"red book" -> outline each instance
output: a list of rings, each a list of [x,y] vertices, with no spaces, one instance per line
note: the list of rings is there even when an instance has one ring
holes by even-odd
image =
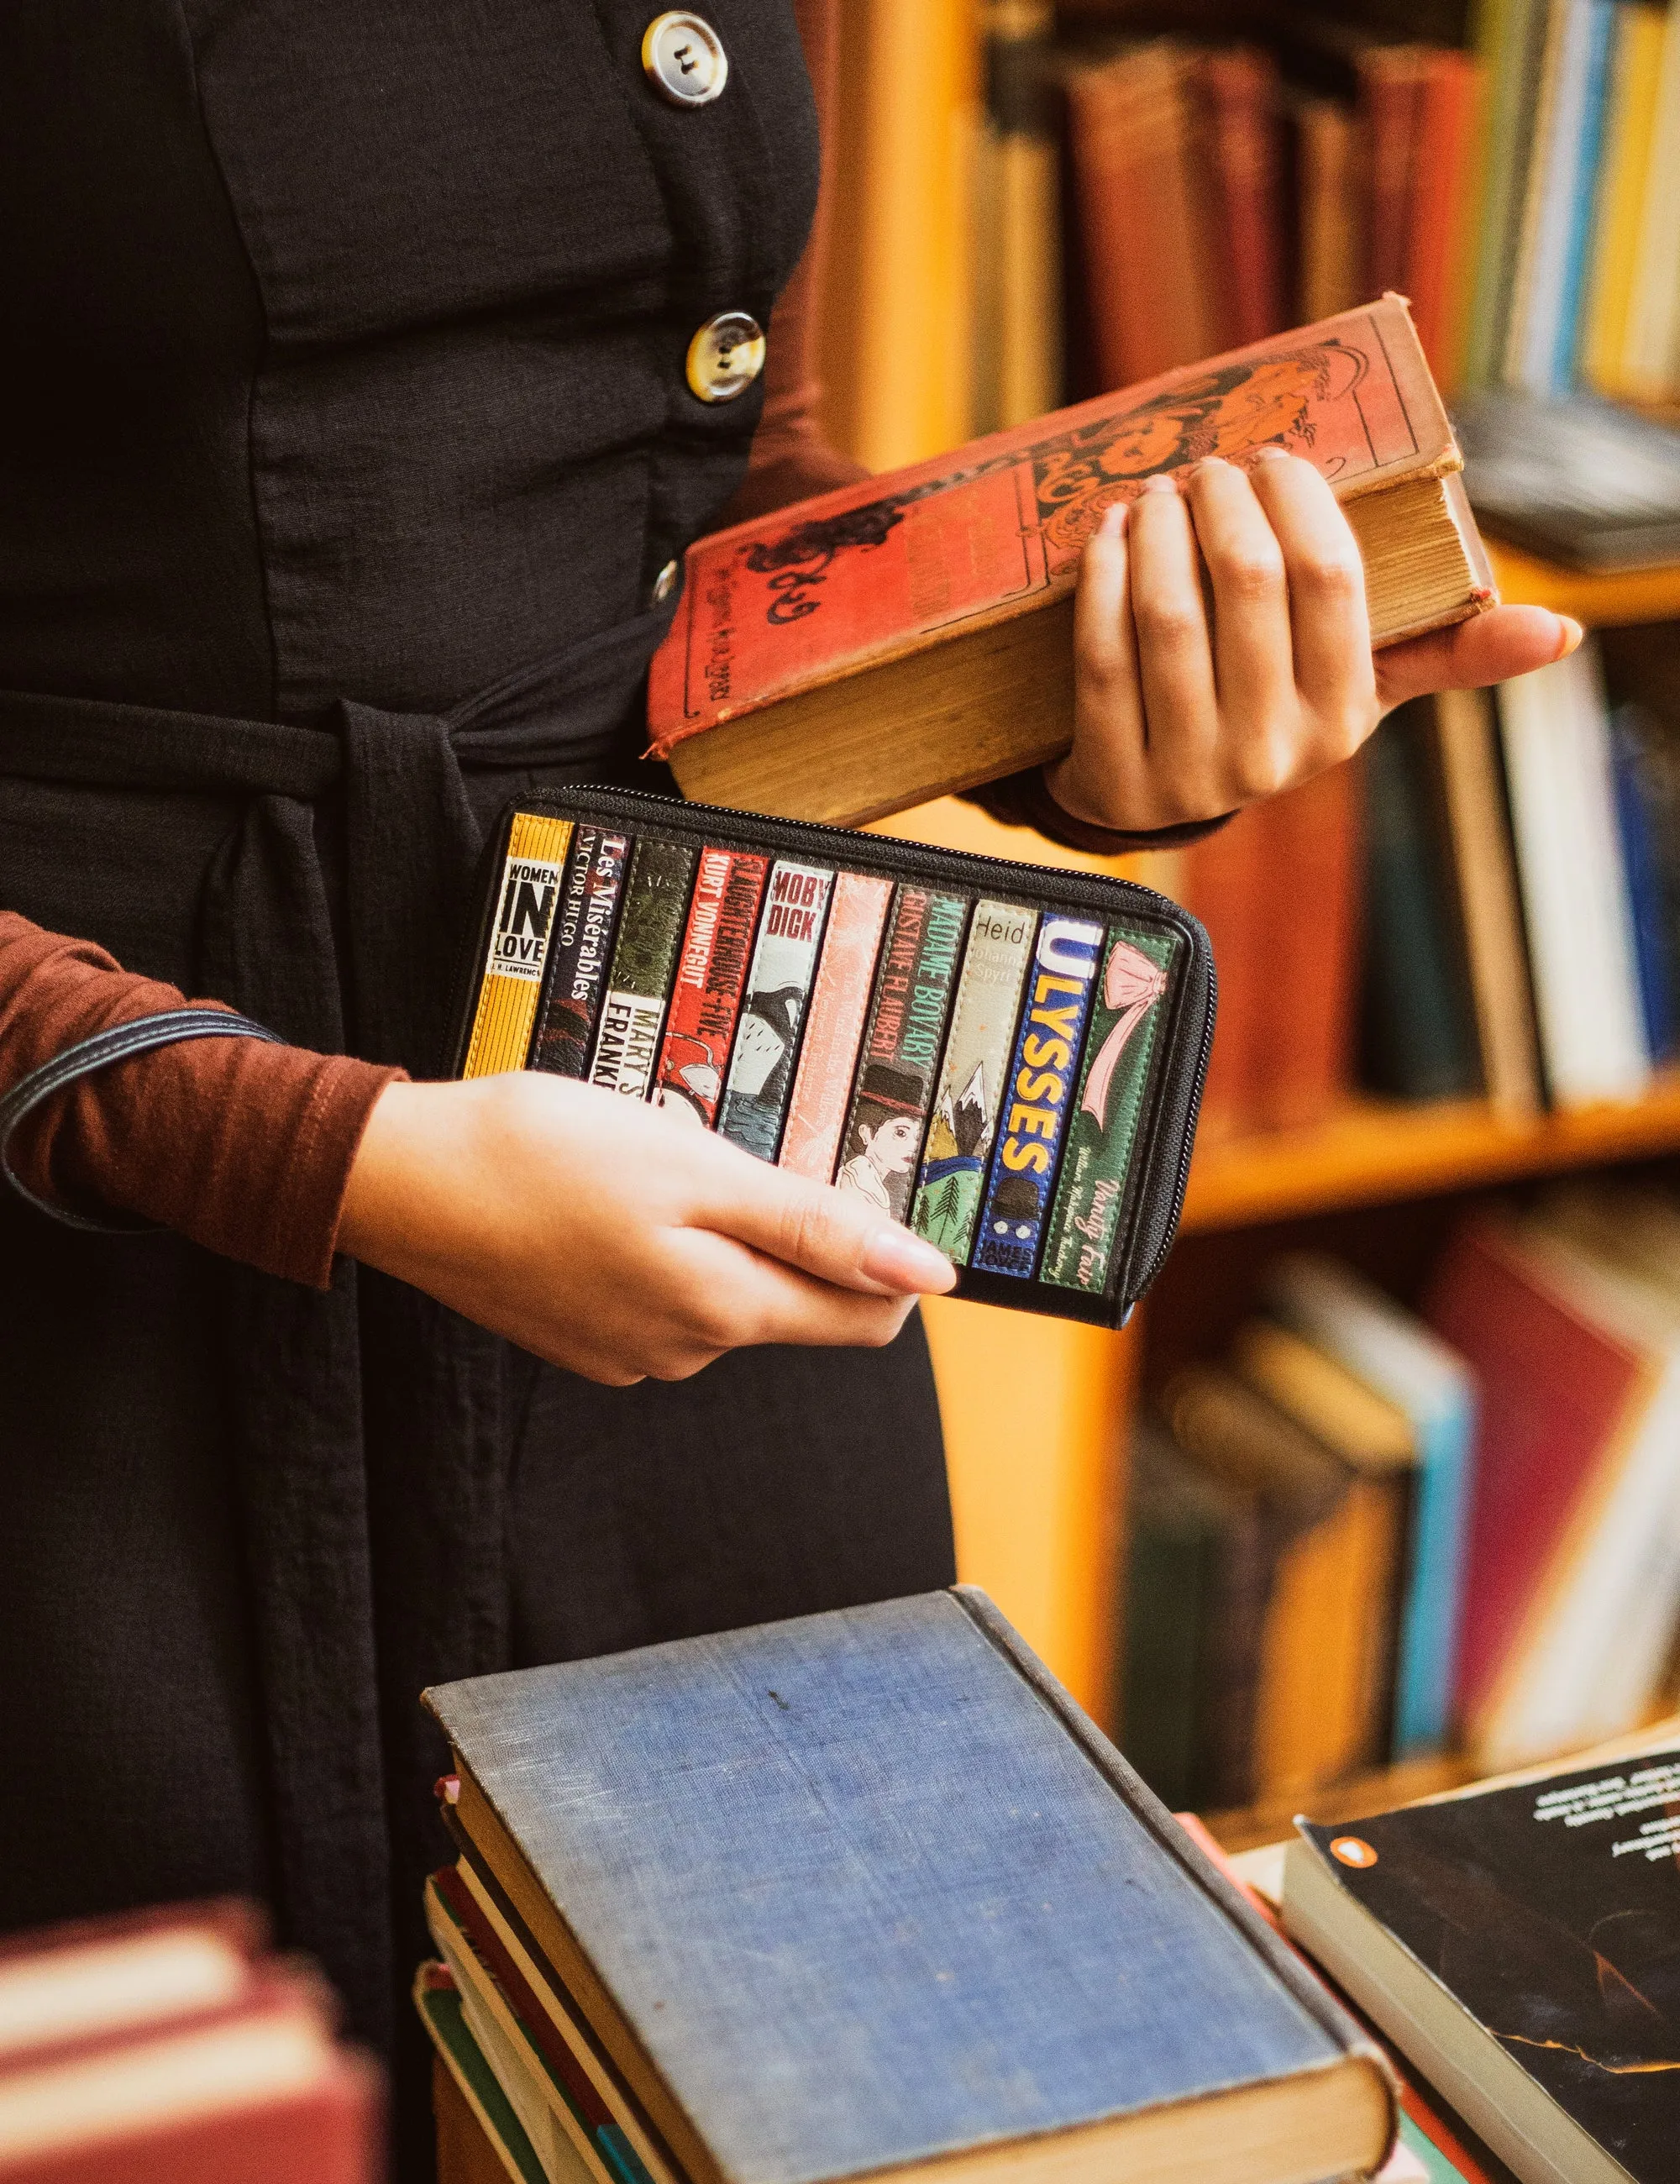
[[[1257,1126],[1258,1088],[1269,1011],[1280,991],[1268,976],[1262,907],[1276,877],[1268,867],[1263,806],[1249,808],[1185,854],[1184,903],[1207,928],[1220,983],[1214,1039],[1201,1105],[1199,1134],[1212,1140],[1239,1135]]]
[[[1420,46],[1374,46],[1365,48],[1358,60],[1361,101],[1370,135],[1371,182],[1367,284],[1374,292],[1401,287],[1408,272],[1408,240],[1425,83],[1429,64],[1429,50]]]
[[[1455,49],[1442,48],[1428,52],[1418,100],[1418,139],[1405,246],[1404,287],[1410,298],[1419,339],[1436,376],[1450,382],[1456,368],[1456,297],[1455,288],[1465,246],[1465,225],[1475,216],[1473,183],[1477,162],[1476,127],[1480,100],[1481,71],[1473,58]]]
[[[229,1899],[72,1922],[0,1941],[0,2065],[50,2048],[223,2009],[245,1995],[252,1961],[266,1940],[266,1922],[256,1905]]]
[[[0,2181],[21,2184],[373,2184],[380,2106],[373,2067],[333,2045],[329,1993],[313,1973],[273,1964],[253,1969],[236,2000],[143,2033],[93,2034],[17,2059],[0,2074]]]
[[[1220,47],[1197,58],[1195,81],[1204,120],[1212,198],[1215,258],[1223,295],[1226,339],[1234,345],[1254,342],[1277,332],[1287,323],[1282,245],[1281,85],[1275,57],[1254,47]]]
[[[769,861],[765,856],[710,848],[702,852],[670,1002],[663,1045],[654,1075],[654,1102],[675,1112],[690,1113],[709,1128],[715,1127],[750,958]]]
[[[1192,59],[1166,41],[1156,41],[1070,75],[1066,86],[1070,143],[1088,303],[1099,384],[1114,388],[1190,363],[1229,343],[1201,198]]]
[[[1460,1230],[1438,1272],[1425,1314],[1432,1327],[1466,1359],[1477,1379],[1478,1405],[1458,1664],[1460,1713],[1472,1727],[1489,1714],[1533,1618],[1544,1612],[1572,1529],[1616,1448],[1629,1413],[1642,1407],[1648,1381],[1647,1359],[1635,1343],[1617,1338],[1598,1314],[1580,1310],[1554,1269],[1537,1259],[1514,1232],[1489,1222],[1475,1222]]]
[[[1360,886],[1359,785],[1354,769],[1344,763],[1254,810],[1262,892],[1256,905],[1258,939],[1240,961],[1242,975],[1259,988],[1238,996],[1255,1023],[1249,1089],[1253,1117],[1261,1128],[1302,1128],[1322,1120],[1336,1108],[1349,1089],[1359,970]]]

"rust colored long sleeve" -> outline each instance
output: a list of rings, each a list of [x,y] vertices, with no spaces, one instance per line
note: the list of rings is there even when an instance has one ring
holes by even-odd
[[[232,1036],[180,1043],[109,1067],[51,1101],[21,1125],[12,1144],[13,1163],[25,1187],[52,1203],[90,1211],[116,1207],[161,1223],[218,1252],[298,1282],[325,1287],[345,1184],[371,1107],[382,1088],[401,1071]],[[93,944],[47,932],[13,913],[0,912],[0,1090],[79,1040],[122,1022],[183,1006],[185,997],[174,986],[126,972]]]

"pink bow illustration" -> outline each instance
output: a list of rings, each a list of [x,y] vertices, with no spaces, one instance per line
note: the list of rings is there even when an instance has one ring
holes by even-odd
[[[1091,1114],[1104,1130],[1107,1125],[1107,1105],[1114,1073],[1134,1032],[1166,989],[1166,973],[1128,943],[1115,941],[1104,975],[1103,999],[1108,1009],[1125,1011],[1107,1036],[1089,1071],[1081,1103],[1082,1112]]]

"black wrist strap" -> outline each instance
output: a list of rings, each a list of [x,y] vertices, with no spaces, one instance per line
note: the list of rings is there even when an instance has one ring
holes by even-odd
[[[14,1192],[38,1211],[65,1226],[93,1233],[125,1234],[153,1231],[157,1223],[114,1212],[100,1218],[76,1213],[44,1201],[28,1190],[14,1171],[10,1158],[11,1139],[18,1126],[39,1106],[80,1079],[118,1062],[178,1041],[211,1037],[245,1037],[280,1045],[279,1035],[253,1020],[225,1010],[187,1007],[133,1019],[77,1042],[25,1076],[0,1099],[0,1176]]]

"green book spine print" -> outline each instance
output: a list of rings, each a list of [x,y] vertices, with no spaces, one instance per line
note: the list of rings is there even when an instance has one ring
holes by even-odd
[[[960,1266],[967,1263],[971,1248],[1037,922],[1037,911],[1015,905],[982,900],[976,908],[965,953],[947,1045],[918,1181],[912,1219],[917,1232]]]
[[[1177,939],[1111,926],[1103,972],[1087,1035],[1077,1104],[1071,1119],[1039,1279],[1054,1285],[1099,1295],[1108,1281],[1162,1000],[1167,992]]]
[[[590,1082],[642,1100],[649,1095],[669,994],[672,984],[698,856],[695,849],[644,837],[637,841],[600,1020]]]

